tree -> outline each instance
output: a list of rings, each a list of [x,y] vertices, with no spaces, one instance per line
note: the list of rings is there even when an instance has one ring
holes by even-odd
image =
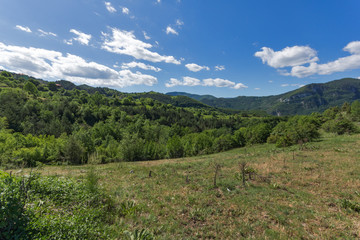
[[[351,115],[354,120],[359,121],[360,119],[360,101],[357,100],[355,101],[351,104]]]
[[[56,83],[52,82],[50,82],[47,84],[47,88],[48,87],[50,91],[57,91],[58,89]]]
[[[84,151],[82,147],[75,137],[74,136],[70,136],[67,143],[65,146],[64,151],[64,156],[67,161],[72,164],[80,164],[82,163],[83,151]]]

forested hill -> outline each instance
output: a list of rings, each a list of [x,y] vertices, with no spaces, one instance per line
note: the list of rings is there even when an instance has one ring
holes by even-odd
[[[248,113],[220,110],[184,96],[175,97],[153,92],[145,93],[124,93],[106,88],[96,88],[84,85],[77,86],[67,81],[49,82],[24,75],[0,71],[0,166],[12,167],[21,166],[34,166],[40,163],[50,164],[66,163],[77,164],[91,162],[102,162],[148,160],[198,155],[217,152],[244,145],[242,133],[235,134],[239,129],[251,126],[256,130],[259,124],[266,127],[266,134],[281,120],[281,118]],[[255,135],[249,132],[249,136]]]
[[[180,92],[173,92],[167,93],[168,95],[175,96],[181,95],[190,97],[210,106],[221,108],[227,108],[239,110],[262,110],[273,115],[285,115],[308,114],[315,112],[321,112],[329,108],[329,107],[340,106],[346,102],[352,102],[360,99],[360,80],[352,78],[346,78],[337,80],[322,84],[310,84],[293,91],[278,95],[259,97],[253,97],[241,96],[234,98],[219,98],[209,95],[199,95]]]

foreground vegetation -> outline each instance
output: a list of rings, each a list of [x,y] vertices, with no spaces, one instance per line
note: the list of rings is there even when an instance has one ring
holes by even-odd
[[[196,239],[200,238],[217,239],[338,239],[358,239],[360,229],[358,224],[360,200],[359,187],[360,187],[359,140],[360,135],[339,135],[324,133],[319,141],[282,149],[277,148],[272,144],[250,146],[212,155],[196,157],[146,162],[116,163],[101,165],[65,166],[46,166],[40,171],[43,181],[50,181],[48,186],[55,190],[57,185],[53,179],[57,179],[61,182],[78,182],[70,179],[78,179],[87,183],[90,175],[99,179],[98,186],[113,200],[103,205],[92,204],[94,211],[110,206],[119,210],[103,211],[109,220],[100,225],[102,232],[113,235],[95,235],[104,238],[129,238],[141,235],[145,239]],[[73,211],[73,218],[67,215],[71,208],[61,208],[54,201],[51,194],[47,197],[40,198],[40,193],[35,191],[29,195],[25,209],[37,215],[37,222],[44,223],[49,216],[59,217],[60,208],[64,213],[65,222],[74,227],[83,220],[75,220],[77,212]],[[242,177],[241,163],[245,163],[245,186]],[[74,190],[76,194],[81,193],[79,199],[90,190]],[[78,201],[65,196],[55,201]],[[58,229],[61,225],[54,224],[52,228],[58,232],[67,230]],[[92,222],[105,216],[93,214]],[[29,174],[30,169],[24,169],[18,176]],[[90,197],[84,204],[90,204],[94,197]],[[37,228],[44,229],[43,224],[33,225]],[[78,227],[88,226],[86,222]],[[214,179],[216,171],[217,175],[215,186]],[[89,189],[88,185],[84,184],[84,189]],[[51,206],[45,212],[45,206]],[[96,230],[91,229],[90,234]],[[53,191],[48,189],[46,193]]]

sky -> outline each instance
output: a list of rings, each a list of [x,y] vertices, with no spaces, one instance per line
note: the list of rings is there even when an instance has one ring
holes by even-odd
[[[254,96],[265,96],[278,94],[293,90],[310,83],[322,83],[347,77],[360,78],[360,18],[358,14],[360,7],[360,1],[356,0],[225,0],[104,0],[0,0],[0,69],[16,72],[51,81],[63,79],[74,83],[113,88],[123,92],[145,92],[154,91],[163,93],[175,91],[180,91],[197,94],[209,94],[219,97]]]

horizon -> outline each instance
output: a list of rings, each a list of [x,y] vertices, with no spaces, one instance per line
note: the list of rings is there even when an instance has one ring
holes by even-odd
[[[129,93],[154,91],[160,93],[179,92],[228,98],[243,96],[268,96],[282,94],[312,83],[323,83],[343,78],[360,78],[360,34],[353,30],[360,24],[355,11],[360,8],[360,1],[350,0],[345,2],[327,1],[325,7],[322,3],[310,1],[294,1],[290,2],[283,0],[273,3],[263,0],[256,2],[241,2],[193,1],[179,0],[165,1],[159,0],[145,1],[124,0],[119,2],[111,1],[82,0],[75,2],[69,0],[48,2],[39,0],[34,2],[20,0],[4,3],[0,11],[0,68],[12,72],[21,73],[49,81],[64,79],[77,85],[84,84],[96,87],[106,87]]]

